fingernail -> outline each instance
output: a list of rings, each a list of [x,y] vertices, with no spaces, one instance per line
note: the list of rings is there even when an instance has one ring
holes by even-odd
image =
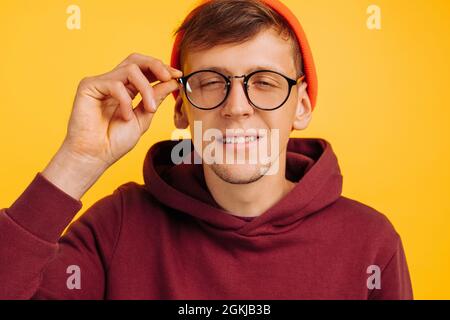
[[[152,107],[155,112],[157,108],[157,104],[155,99],[152,99],[152,103],[151,101],[152,105]]]
[[[180,70],[176,69],[172,67],[170,67],[172,71],[179,73],[183,74],[181,73],[184,73]]]

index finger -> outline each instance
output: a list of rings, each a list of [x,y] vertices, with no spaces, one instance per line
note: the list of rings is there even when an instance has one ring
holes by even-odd
[[[130,64],[136,64],[141,70],[150,82],[151,83],[158,81],[165,82],[181,77],[184,74],[180,71],[172,68],[165,64],[161,60],[151,57],[136,53],[133,53],[124,60],[118,67],[124,66]]]

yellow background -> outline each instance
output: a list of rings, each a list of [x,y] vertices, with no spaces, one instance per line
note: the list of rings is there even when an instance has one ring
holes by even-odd
[[[416,299],[450,299],[450,208],[449,199],[450,161],[449,134],[450,105],[449,101],[450,5],[449,0],[314,0],[283,0],[300,18],[308,36],[317,64],[319,79],[319,98],[312,125],[307,131],[295,133],[296,137],[323,137],[331,142],[338,156],[344,177],[344,195],[359,200],[386,214],[403,238]],[[173,32],[195,1],[166,0],[162,1],[145,0],[111,1],[102,0],[46,1],[9,0],[0,2],[0,178],[0,207],[9,207],[27,186],[38,171],[42,171],[58,148],[64,138],[76,88],[81,78],[109,71],[133,51],[157,57],[169,63]],[[148,148],[159,140],[169,139],[173,129],[172,116],[173,98],[169,97],[157,114],[151,128],[134,150],[108,170],[83,199],[82,213],[95,202],[129,180],[143,183],[142,164]],[[382,31],[373,31],[366,27],[367,7],[372,4],[380,6],[382,13]],[[81,30],[67,30],[66,25],[66,9],[72,3],[81,8]]]

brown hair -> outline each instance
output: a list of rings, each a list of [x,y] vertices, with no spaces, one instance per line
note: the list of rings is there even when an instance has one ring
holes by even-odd
[[[290,40],[292,44],[295,67],[298,76],[303,75],[303,63],[300,48],[295,34],[286,20],[274,10],[263,2],[259,0],[212,0],[199,6],[193,10],[190,16],[174,33],[175,37],[180,32],[184,33],[183,39],[180,46],[181,65],[183,63],[185,55],[188,50],[204,50],[209,49],[217,45],[232,44],[240,44],[250,40],[262,31],[273,28],[278,32],[280,36],[287,36],[286,40]]]

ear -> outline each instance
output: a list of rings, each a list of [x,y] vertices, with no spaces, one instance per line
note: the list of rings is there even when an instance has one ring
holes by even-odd
[[[303,82],[301,86],[298,87],[298,101],[294,120],[293,125],[293,130],[305,130],[309,125],[312,119],[312,106],[307,91],[307,83]]]
[[[176,103],[174,109],[174,123],[177,129],[181,129],[182,130],[186,129],[190,126],[189,125],[188,117],[183,107],[183,101],[182,96],[180,93],[176,101]]]

